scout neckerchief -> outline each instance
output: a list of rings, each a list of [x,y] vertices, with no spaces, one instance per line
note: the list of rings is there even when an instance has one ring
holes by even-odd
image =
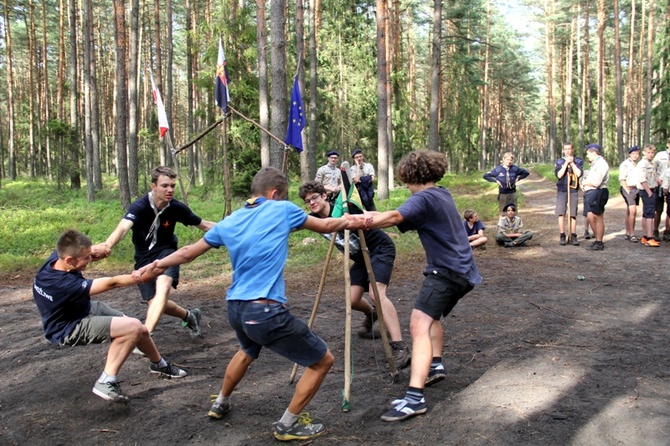
[[[510,167],[504,166],[506,170],[506,187],[507,189],[511,189],[512,187],[510,183]]]
[[[153,200],[153,191],[148,193],[148,199],[149,203],[155,214],[154,220],[145,239],[145,241],[152,237],[152,240],[149,246],[150,251],[157,242],[157,236],[158,230],[160,226],[160,216],[170,205],[169,200],[166,205],[160,210],[158,210]]]
[[[263,203],[263,202],[267,201],[267,198],[263,197],[258,197],[254,198],[251,198],[245,201],[245,208],[251,208],[256,207]]]

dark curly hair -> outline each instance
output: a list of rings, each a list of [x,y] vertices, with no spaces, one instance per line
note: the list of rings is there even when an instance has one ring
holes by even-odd
[[[309,195],[313,193],[317,193],[320,195],[326,194],[326,190],[322,183],[315,181],[308,181],[299,187],[299,197],[303,200]]]
[[[437,183],[444,175],[446,171],[447,165],[444,155],[441,153],[433,151],[413,151],[403,157],[398,164],[397,171],[399,179],[406,184],[418,184]]]

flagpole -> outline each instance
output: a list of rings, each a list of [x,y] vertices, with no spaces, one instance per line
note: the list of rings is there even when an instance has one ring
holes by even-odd
[[[176,153],[174,149],[172,141],[170,136],[170,132],[168,131],[165,136],[165,141],[169,151],[170,151],[171,157],[174,164],[177,175],[178,181],[184,204],[188,205],[187,193],[184,187],[182,178],[180,174],[180,170],[178,158],[176,157]]]
[[[227,122],[225,114],[222,129],[223,155],[224,173],[225,203],[223,217],[224,218],[229,215],[232,211],[232,200],[230,186],[230,173],[228,155],[227,130]],[[229,109],[231,107],[228,105]]]

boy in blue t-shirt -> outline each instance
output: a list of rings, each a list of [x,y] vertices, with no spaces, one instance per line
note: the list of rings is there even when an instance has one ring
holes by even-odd
[[[207,415],[220,420],[231,408],[230,396],[264,346],[307,369],[296,386],[294,395],[282,418],[275,425],[274,436],[281,441],[311,439],[326,432],[323,424],[314,422],[303,410],[316,393],[335,360],[324,341],[309,329],[306,323],[290,314],[288,307],[283,272],[288,253],[288,237],[292,231],[305,228],[315,232],[330,233],[345,229],[348,219],[321,219],[308,215],[299,207],[287,200],[288,181],[285,175],[275,168],[265,167],[255,175],[251,188],[251,198],[239,209],[210,229],[202,239],[140,269],[135,274],[148,280],[160,274],[167,268],[189,262],[213,248],[227,247],[233,268],[233,280],[226,296],[229,321],[236,334],[240,348],[228,364],[220,392]]]
[[[427,265],[424,272],[425,278],[411,314],[410,322],[413,345],[409,386],[404,398],[393,401],[394,408],[382,415],[383,421],[399,421],[426,412],[427,408],[424,396],[424,388],[444,379],[446,375],[441,359],[444,333],[439,319],[449,314],[458,301],[483,280],[476,266],[463,224],[451,193],[447,189],[436,184],[445,174],[447,165],[442,153],[431,151],[416,151],[408,154],[399,162],[397,170],[398,176],[408,187],[412,195],[396,210],[353,217],[348,229],[384,228],[397,225],[401,232],[416,230],[426,253]]]
[[[33,296],[40,313],[46,338],[54,344],[75,346],[110,341],[104,370],[93,389],[93,393],[104,399],[116,402],[127,402],[128,398],[122,393],[117,377],[121,367],[135,346],[151,360],[150,371],[169,378],[178,378],[186,376],[186,372],[168,363],[159,353],[146,327],[137,319],[129,317],[101,302],[91,300],[90,296],[112,289],[135,284],[136,280],[130,274],[96,279],[85,279],[82,273],[93,259],[104,257],[104,246],[100,245],[93,247],[90,238],[76,230],[67,230],[58,239],[56,250],[36,274],[33,286]]]

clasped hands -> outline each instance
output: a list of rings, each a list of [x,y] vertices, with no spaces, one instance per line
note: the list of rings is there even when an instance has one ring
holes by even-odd
[[[366,212],[363,214],[345,214],[344,217],[347,221],[346,229],[352,230],[353,229],[361,229],[365,230],[369,229],[373,222],[374,214]]]
[[[142,267],[139,269],[132,272],[131,274],[134,280],[138,283],[143,283],[150,280],[154,279],[162,274],[168,268],[164,267],[158,267],[159,260],[156,260],[151,263]]]

